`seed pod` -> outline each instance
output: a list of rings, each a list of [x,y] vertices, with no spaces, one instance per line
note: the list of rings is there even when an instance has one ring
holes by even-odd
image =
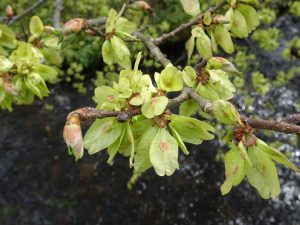
[[[217,25],[214,30],[214,33],[216,41],[222,48],[225,52],[230,54],[234,52],[234,46],[230,35],[228,31],[224,26],[225,25],[219,24],[221,25]]]
[[[14,16],[14,12],[12,7],[9,5],[6,7],[6,15],[9,19],[10,18]]]
[[[77,18],[70,20],[64,24],[63,29],[63,34],[67,35],[72,33],[76,33],[80,31],[85,27],[86,27],[86,21],[84,19],[80,18]]]
[[[248,36],[248,29],[246,20],[244,16],[238,10],[234,10],[233,15],[233,19],[231,29],[230,29],[232,33],[234,33],[236,36],[240,38],[244,38]]]
[[[76,160],[82,158],[83,154],[83,148],[82,133],[81,128],[79,115],[77,114],[71,114],[67,119],[63,132],[63,136],[66,143],[70,151],[71,150],[72,151],[74,155]]]
[[[216,40],[215,35],[212,29],[210,32],[210,34],[212,49],[213,53],[217,54],[218,52],[218,45]]]
[[[223,15],[217,15],[213,17],[212,22],[216,24],[227,24],[231,23],[231,19]]]
[[[199,37],[197,37],[196,42],[196,46],[198,51],[204,59],[206,59],[212,57],[212,46],[210,38],[206,34],[201,27],[201,32]]]
[[[240,3],[239,2],[237,9],[245,18],[247,24],[248,32],[249,33],[255,29],[259,24],[259,17],[257,12],[252,6]]]

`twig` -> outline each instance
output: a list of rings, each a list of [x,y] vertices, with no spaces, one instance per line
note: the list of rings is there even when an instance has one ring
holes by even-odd
[[[13,17],[8,21],[8,25],[10,25],[16,22],[16,21],[29,14],[44,3],[46,1],[44,0],[39,0],[31,6],[26,9],[20,14],[17,15]]]
[[[164,67],[168,64],[172,62],[171,61],[167,59],[163,53],[161,51],[153,42],[154,41],[150,40],[152,39],[145,36],[140,32],[135,32],[134,35],[142,41],[143,41],[146,46],[147,46],[149,50],[156,60],[157,61],[161,63]]]
[[[55,3],[55,11],[53,17],[53,24],[54,28],[58,29],[59,28],[60,28],[61,15],[62,9],[63,11],[63,6],[64,0],[56,0]]]
[[[204,15],[204,13],[201,13],[192,20],[186,23],[184,23],[182,24],[172,31],[168,33],[164,34],[159,37],[155,38],[153,41],[156,45],[160,45],[161,44],[168,39],[175,37],[177,34],[197,23]],[[211,13],[215,12],[222,7],[227,4],[227,2],[226,0],[220,3],[215,6],[208,9]]]

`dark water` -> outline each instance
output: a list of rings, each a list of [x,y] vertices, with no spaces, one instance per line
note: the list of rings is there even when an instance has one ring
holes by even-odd
[[[98,224],[114,224],[118,225],[133,224],[177,224],[202,225],[211,224],[260,224],[264,225],[273,224],[281,224],[296,225],[300,224],[300,177],[286,168],[279,167],[279,171],[282,188],[282,192],[279,197],[274,200],[262,200],[253,188],[245,181],[228,195],[224,197],[220,194],[219,188],[224,178],[224,172],[223,163],[215,161],[215,156],[219,147],[219,142],[207,142],[199,146],[190,146],[190,156],[180,156],[180,170],[170,177],[159,177],[151,170],[142,177],[131,192],[126,189],[126,184],[131,175],[127,159],[118,156],[113,167],[106,164],[107,156],[105,152],[92,156],[86,156],[76,164],[73,158],[68,156],[66,147],[62,139],[62,131],[67,114],[73,109],[80,107],[92,105],[90,97],[84,97],[69,88],[57,87],[54,94],[42,102],[37,102],[31,106],[18,106],[13,113],[0,111],[0,225],[56,225],[79,224],[93,225]],[[300,84],[299,75],[287,86],[272,91],[265,96],[256,96],[253,112],[265,118],[272,116],[284,116],[282,112],[289,113],[297,112],[293,104],[300,96],[299,90]],[[269,54],[260,55],[258,59],[267,75],[271,78],[274,71],[288,67],[300,61],[288,64],[280,59],[277,51]],[[277,134],[271,137],[272,141],[278,139],[286,142],[279,150],[291,152],[292,159],[299,167],[300,163],[300,145],[293,146],[287,142],[294,136]],[[49,112],[44,107],[45,103],[54,104],[54,110]],[[276,109],[268,110],[263,106],[267,103],[276,105]],[[287,34],[299,35],[299,28],[294,34],[292,30],[287,30]],[[290,29],[297,27],[300,22],[296,22]],[[287,29],[284,23],[279,25],[283,29]]]

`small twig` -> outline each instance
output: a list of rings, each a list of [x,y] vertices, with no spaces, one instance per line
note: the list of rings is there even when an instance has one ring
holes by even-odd
[[[55,11],[53,17],[53,24],[54,28],[58,29],[60,26],[61,17],[61,13],[63,9],[63,6],[64,0],[56,0],[55,3]]]
[[[16,21],[29,14],[44,3],[46,1],[44,0],[39,0],[31,6],[26,9],[20,14],[17,15],[13,17],[8,21],[8,25],[10,25],[16,22]]]
[[[157,61],[161,63],[164,67],[170,63],[172,62],[168,59],[166,57],[161,51],[153,42],[154,41],[150,40],[152,39],[145,36],[140,32],[135,32],[134,35],[142,41],[143,41],[146,46],[147,46],[149,50],[156,60]]]
[[[201,13],[192,20],[186,23],[184,23],[182,24],[172,31],[168,33],[164,34],[159,37],[155,38],[153,42],[157,45],[159,45],[161,44],[168,39],[175,37],[177,34],[190,27],[194,25],[203,17],[204,13]],[[215,6],[208,9],[211,13],[215,12],[222,7],[227,4],[227,2],[226,0],[220,3]]]

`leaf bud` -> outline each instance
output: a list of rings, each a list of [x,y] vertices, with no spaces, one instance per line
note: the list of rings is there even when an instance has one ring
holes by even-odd
[[[81,158],[82,158],[83,154],[83,146],[82,133],[81,128],[79,115],[74,113],[68,116],[63,132],[63,136],[66,143],[70,151],[71,150],[72,151],[75,157],[76,161]]]
[[[77,33],[79,32],[84,28],[85,28],[87,24],[85,20],[81,18],[77,18],[70,20],[64,24],[62,33],[66,35],[73,33]]]
[[[14,16],[14,12],[12,7],[9,5],[6,7],[6,15],[9,19],[10,18]]]

